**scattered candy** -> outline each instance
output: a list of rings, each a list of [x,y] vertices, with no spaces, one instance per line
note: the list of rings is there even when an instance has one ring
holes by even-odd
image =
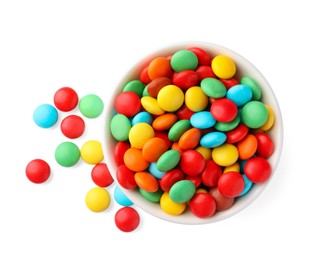
[[[58,164],[65,167],[70,167],[74,165],[79,161],[80,157],[80,151],[77,145],[71,142],[64,142],[60,144],[59,144],[56,149],[55,152],[55,158]]]
[[[69,115],[62,120],[61,125],[61,130],[63,134],[67,137],[71,139],[75,139],[81,136],[84,132],[85,128],[85,124],[84,120],[80,117],[76,115]]]
[[[57,109],[61,110],[59,111],[67,112],[72,110],[77,106],[79,98],[75,90],[69,87],[63,87],[56,91],[55,95],[54,96],[54,103]]]
[[[83,144],[83,145],[81,148],[81,157],[86,163],[91,164],[97,164],[103,161],[104,157],[102,148],[102,144],[98,141],[94,140],[90,140]]]
[[[122,206],[129,206],[133,205],[133,203],[122,191],[119,187],[120,186],[116,186],[114,190],[114,198],[116,202]]]
[[[96,212],[101,212],[105,210],[109,207],[111,200],[110,195],[106,189],[99,187],[95,187],[88,191],[87,195],[86,193],[85,201],[86,205],[91,211]]]
[[[99,116],[102,112],[104,107],[104,104],[100,97],[94,94],[90,94],[81,98],[79,104],[79,108],[81,113],[88,118],[95,118]]]
[[[58,114],[57,109],[53,106],[49,104],[42,104],[36,108],[33,114],[33,119],[34,121],[39,127],[44,128],[48,128],[53,126],[57,122],[58,118]]]
[[[123,231],[124,232],[130,232],[134,230],[138,227],[140,222],[140,218],[138,213],[134,208],[128,207],[124,207],[122,208],[116,212],[115,217],[115,223],[119,230]]]
[[[91,172],[91,177],[94,183],[100,187],[104,187],[103,188],[110,186],[114,181],[110,173],[106,164],[104,163],[97,163],[93,168]]]
[[[49,164],[45,161],[41,159],[35,159],[31,161],[30,161],[26,167],[25,174],[26,172],[26,177],[32,182],[38,184],[42,183],[48,180],[49,176],[50,176],[51,170]]]

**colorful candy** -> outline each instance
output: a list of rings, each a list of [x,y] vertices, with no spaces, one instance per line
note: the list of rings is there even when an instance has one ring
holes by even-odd
[[[142,69],[139,79],[133,79],[123,86],[123,91],[116,98],[114,105],[117,113],[112,117],[110,127],[111,134],[118,142],[114,150],[115,161],[118,166],[116,174],[119,184],[126,189],[137,189],[140,195],[151,203],[159,203],[162,210],[168,214],[177,216],[184,213],[187,208],[197,217],[204,218],[213,216],[215,212],[229,209],[239,197],[246,195],[254,184],[266,181],[271,176],[271,167],[267,160],[273,153],[274,147],[271,137],[266,132],[274,125],[274,113],[268,105],[262,103],[261,87],[250,76],[236,74],[237,68],[232,58],[222,54],[212,57],[206,50],[196,47],[180,50],[167,57],[156,57]]]
[[[90,141],[85,142],[81,148],[81,157],[86,163],[95,165],[103,161],[104,157],[102,148],[102,144],[98,141],[94,140],[90,140]]]
[[[99,187],[95,187],[88,191],[85,198],[85,202],[87,206],[91,211],[96,212],[101,212],[105,210],[109,207],[111,200],[110,195],[106,189]]]
[[[26,175],[27,178],[32,182],[38,184],[42,183],[48,180],[48,179],[50,175],[51,171],[49,164],[45,161],[41,159],[35,159],[31,161],[30,161],[26,167],[25,171]]]
[[[79,99],[77,94],[75,90],[69,87],[63,87],[56,91],[56,92],[54,95],[54,103],[57,109],[61,110],[59,111],[67,112],[72,110],[77,106]]]
[[[75,139],[79,137],[84,133],[85,127],[85,123],[83,119],[79,116],[75,115],[69,115],[62,120],[61,125],[61,130],[63,134],[67,137],[71,139]]]
[[[57,122],[58,118],[58,114],[57,109],[53,106],[49,104],[42,104],[36,108],[33,114],[33,119],[34,121],[39,127],[44,128],[48,128],[53,126]]]
[[[104,187],[103,188],[110,186],[113,182],[114,181],[110,173],[106,164],[104,163],[97,163],[93,168],[91,172],[91,177],[94,183],[100,187]]]
[[[64,142],[60,144],[59,144],[56,149],[55,152],[55,158],[58,164],[65,167],[70,167],[74,165],[79,161],[80,157],[80,151],[77,145],[71,142]]]
[[[134,208],[128,207],[124,207],[122,208],[116,212],[115,217],[115,223],[119,230],[123,231],[124,232],[130,232],[134,230],[138,227],[140,222],[140,218],[138,213]]]
[[[79,104],[79,108],[81,113],[88,118],[95,118],[99,116],[102,112],[104,108],[104,104],[100,97],[94,94],[90,94],[81,98]]]

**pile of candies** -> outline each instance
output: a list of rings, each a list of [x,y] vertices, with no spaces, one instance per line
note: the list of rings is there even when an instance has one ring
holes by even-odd
[[[55,158],[57,163],[64,167],[71,167],[77,164],[81,157],[83,161],[89,164],[94,165],[91,171],[91,180],[98,186],[88,191],[85,200],[86,205],[92,212],[101,212],[105,210],[109,207],[111,200],[109,192],[106,188],[114,182],[106,164],[102,162],[104,158],[101,142],[94,140],[90,140],[84,143],[80,149],[72,140],[81,137],[85,131],[85,120],[81,117],[74,114],[65,116],[61,122],[60,127],[62,134],[70,140],[60,143],[55,150]],[[54,95],[54,105],[50,104],[42,104],[35,109],[33,116],[34,121],[40,128],[49,128],[55,125],[58,120],[58,110],[64,112],[69,112],[74,110],[78,105],[80,113],[87,118],[96,118],[101,115],[104,107],[103,101],[96,95],[90,94],[83,97],[79,100],[78,96],[75,90],[69,87],[62,87]],[[115,215],[115,223],[118,228],[123,231],[128,232],[132,231],[138,227],[140,219],[136,210],[130,207],[133,203],[122,193],[119,187],[115,187],[114,198],[119,204],[123,206]],[[48,180],[51,173],[51,169],[48,163],[41,159],[34,159],[28,163],[25,172],[27,177],[31,182],[40,184]]]
[[[261,101],[262,94],[261,89],[255,80],[245,75],[237,77],[235,61],[225,55],[211,57],[207,51],[198,47],[180,50],[167,57],[156,57],[142,70],[138,79],[132,79],[123,86],[122,92],[118,94],[113,105],[116,112],[110,120],[110,133],[117,142],[114,151],[114,158],[117,165],[116,177],[119,183],[124,189],[137,190],[143,198],[154,203],[159,203],[163,211],[171,215],[179,215],[190,210],[196,217],[205,218],[213,216],[216,212],[229,209],[234,203],[236,199],[247,194],[254,184],[266,182],[271,174],[271,166],[267,160],[274,152],[274,143],[267,132],[274,124],[274,115],[272,109]]]

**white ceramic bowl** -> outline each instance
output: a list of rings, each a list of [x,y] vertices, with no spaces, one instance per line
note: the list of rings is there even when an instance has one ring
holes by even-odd
[[[168,221],[185,224],[201,224],[215,222],[223,220],[236,214],[244,209],[258,198],[270,182],[274,175],[280,158],[283,142],[283,128],[281,112],[275,95],[269,84],[262,74],[247,60],[238,54],[224,47],[215,44],[200,42],[185,42],[176,44],[163,48],[148,55],[142,60],[130,68],[116,87],[110,99],[109,106],[107,110],[106,121],[106,144],[105,155],[108,160],[108,167],[113,176],[114,180],[118,184],[116,177],[116,171],[117,167],[115,163],[113,153],[116,142],[109,132],[109,123],[115,112],[113,106],[115,98],[121,91],[124,85],[129,81],[135,79],[139,79],[139,75],[143,68],[154,58],[160,56],[167,56],[179,50],[191,47],[199,47],[204,49],[213,57],[220,54],[224,54],[229,56],[235,61],[237,68],[237,76],[248,76],[254,79],[260,85],[262,92],[262,97],[261,101],[270,106],[274,112],[275,116],[275,125],[268,131],[275,145],[275,150],[271,157],[268,159],[272,167],[272,174],[270,179],[266,182],[262,184],[255,184],[247,194],[237,199],[232,207],[226,211],[218,212],[213,217],[201,219],[195,216],[187,209],[182,215],[177,216],[173,216],[166,213],[161,209],[159,203],[153,203],[146,200],[140,195],[138,191],[127,190],[121,187],[123,191],[131,201],[132,201],[139,207],[152,215]]]

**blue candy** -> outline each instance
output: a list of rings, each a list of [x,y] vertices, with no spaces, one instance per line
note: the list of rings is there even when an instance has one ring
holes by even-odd
[[[133,203],[122,191],[119,187],[120,186],[116,186],[114,192],[114,198],[118,204],[122,205],[123,206],[129,206],[133,205]]]
[[[151,125],[153,121],[153,118],[151,114],[147,112],[143,111],[144,112],[140,112],[133,117],[132,122],[131,120],[132,125],[136,125],[135,124],[143,122]]]
[[[53,106],[49,104],[42,104],[36,108],[33,114],[33,119],[36,124],[40,127],[44,128],[48,128],[52,126],[57,122],[58,118],[58,114],[57,109]]]
[[[160,171],[157,167],[157,163],[156,162],[152,162],[149,164],[149,168],[148,169],[151,174],[158,179],[161,179],[166,172],[164,172]]]
[[[248,102],[252,99],[252,91],[250,87],[245,85],[240,84],[232,87],[227,91],[227,95],[226,97],[234,102],[238,107],[242,106]]]
[[[190,119],[190,122],[193,127],[200,129],[206,129],[211,127],[215,125],[216,121],[213,117],[211,113],[208,111],[200,111],[202,112],[197,112],[192,115]]]
[[[226,140],[226,136],[224,133],[220,132],[210,132],[202,137],[200,141],[201,146],[208,148],[214,148],[219,146],[223,144]]]
[[[244,189],[239,196],[242,196],[249,192],[249,191],[251,188],[253,184],[246,176],[244,173],[243,176],[242,174],[245,184],[245,185]]]

